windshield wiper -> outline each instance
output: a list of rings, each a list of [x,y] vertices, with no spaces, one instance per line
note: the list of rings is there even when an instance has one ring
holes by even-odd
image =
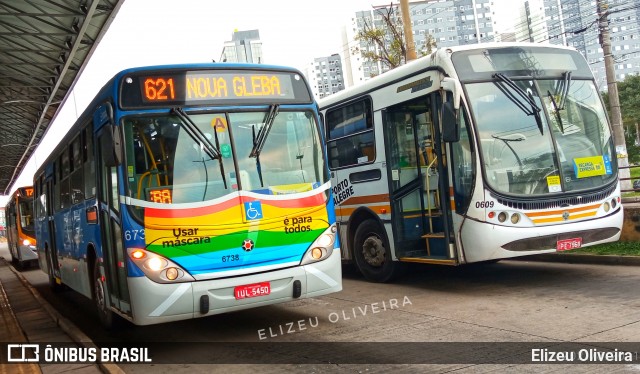
[[[540,131],[543,135],[543,127],[540,114],[541,108],[536,103],[531,93],[527,94],[523,89],[516,85],[514,81],[500,73],[497,73],[492,76],[501,82],[494,82],[499,89],[517,106],[527,115],[533,115]],[[512,90],[508,90],[506,87],[510,88]],[[505,84],[504,86],[500,84],[499,83]]]
[[[571,82],[571,71],[567,71],[562,74],[563,76],[563,80],[561,86],[557,87],[556,92],[560,97],[558,104],[558,110],[564,110],[565,108],[566,102],[568,95]]]
[[[555,115],[557,119],[560,130],[560,132],[564,134],[564,127],[562,119],[560,113],[560,109],[555,100],[554,97],[548,89],[547,94],[550,99],[553,106],[553,110]]]
[[[562,74],[563,78],[562,82],[558,81],[556,85],[555,91],[558,96],[558,102],[555,101],[555,97],[551,94],[550,90],[546,92],[551,100],[558,123],[560,128],[560,132],[564,135],[564,125],[559,111],[565,110],[565,108],[571,82],[571,71],[567,71]]]
[[[249,158],[256,158],[256,167],[260,181],[261,187],[264,187],[263,179],[261,169],[260,158],[260,154],[265,143],[269,133],[272,125],[279,111],[279,105],[275,104],[270,106],[269,111],[265,116],[262,126],[256,136],[255,130],[255,126],[252,127],[253,143],[253,147],[250,153]]]
[[[264,146],[267,137],[270,131],[272,125],[279,111],[279,105],[275,104],[270,106],[269,111],[265,117],[263,126],[260,129],[258,133],[254,138],[254,144],[249,157],[255,158],[259,157],[261,151]]]
[[[181,107],[171,108],[170,113],[178,117],[182,123],[185,130],[190,137],[197,142],[200,143],[201,149],[213,160],[218,160],[221,174],[225,189],[228,188],[221,154],[218,149],[211,142],[197,126],[184,111]],[[208,185],[208,176],[205,182]],[[216,143],[217,141],[217,133],[216,135]]]

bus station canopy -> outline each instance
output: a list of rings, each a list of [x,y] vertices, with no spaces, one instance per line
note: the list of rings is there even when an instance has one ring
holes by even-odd
[[[7,194],[47,130],[58,110],[71,91],[75,83],[124,0],[0,0],[0,194]]]

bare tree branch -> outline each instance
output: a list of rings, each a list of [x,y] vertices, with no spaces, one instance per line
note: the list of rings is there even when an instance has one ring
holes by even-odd
[[[407,50],[404,35],[404,30],[402,19],[399,14],[399,8],[392,3],[387,7],[374,9],[374,20],[368,22],[366,18],[363,21],[363,25],[354,38],[359,44],[359,45],[351,49],[352,54],[360,54],[364,59],[374,63],[382,63],[386,68],[391,69],[395,68],[407,62]],[[436,42],[432,35],[426,33],[424,43],[421,49],[421,54],[424,55],[431,53],[436,47]],[[380,16],[381,20],[380,24],[376,26],[375,16]]]

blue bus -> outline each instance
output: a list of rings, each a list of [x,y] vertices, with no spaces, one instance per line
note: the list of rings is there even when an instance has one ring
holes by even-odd
[[[120,72],[105,85],[34,176],[35,200],[35,227],[39,265],[48,275],[52,289],[64,285],[94,300],[100,320],[107,329],[121,317],[135,324],[144,325],[200,317],[341,291],[341,257],[318,109],[304,76],[293,68],[259,65],[214,63],[133,68]]]

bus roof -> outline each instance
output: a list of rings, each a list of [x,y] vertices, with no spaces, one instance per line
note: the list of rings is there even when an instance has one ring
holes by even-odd
[[[342,102],[354,96],[359,96],[378,88],[406,78],[411,75],[430,70],[440,70],[445,76],[449,76],[457,77],[452,67],[450,55],[456,52],[483,49],[523,47],[536,48],[546,48],[563,49],[569,51],[577,51],[573,48],[564,46],[547,44],[531,43],[503,42],[492,42],[486,43],[467,45],[455,46],[438,49],[430,54],[419,58],[354,86],[338,92],[317,101],[321,110]]]
[[[78,134],[74,130],[78,125],[87,121],[91,118],[98,107],[110,98],[118,95],[118,83],[123,76],[136,72],[160,70],[198,70],[202,69],[217,70],[265,70],[289,72],[299,74],[309,90],[309,86],[305,76],[298,69],[291,67],[276,65],[255,64],[243,63],[192,63],[142,66],[129,68],[116,73],[113,77],[106,82],[90,103],[81,114],[76,121],[69,129],[65,135],[58,143],[55,148],[47,157],[45,161],[34,174],[35,179],[44,172],[46,168],[54,159],[63,143],[67,142]],[[313,102],[313,94],[309,91],[310,98]]]

